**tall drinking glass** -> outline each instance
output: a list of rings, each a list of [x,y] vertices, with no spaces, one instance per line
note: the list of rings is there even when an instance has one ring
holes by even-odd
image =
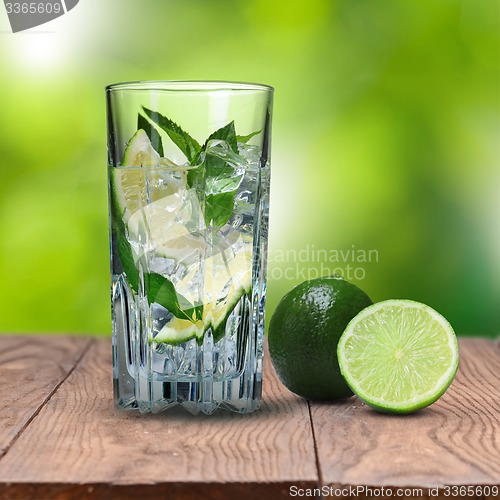
[[[111,245],[113,358],[114,394],[117,407],[156,413],[180,404],[192,413],[211,413],[219,407],[239,412],[251,412],[259,407],[261,395],[269,197],[271,120],[273,88],[260,84],[216,82],[152,81],[114,84],[107,87],[109,208]]]

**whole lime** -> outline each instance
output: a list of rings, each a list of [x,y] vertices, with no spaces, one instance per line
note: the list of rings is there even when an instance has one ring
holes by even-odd
[[[308,399],[325,401],[346,398],[353,394],[340,372],[337,356],[337,344],[344,330],[351,319],[372,302],[364,291],[340,277],[334,276],[310,280],[298,285],[285,295],[278,305],[271,319],[268,337],[270,356],[279,378],[286,387],[298,395]]]

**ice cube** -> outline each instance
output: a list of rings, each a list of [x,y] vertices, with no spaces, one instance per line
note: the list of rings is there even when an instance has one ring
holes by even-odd
[[[208,143],[205,153],[202,156],[202,162],[205,166],[205,189],[207,194],[218,194],[235,191],[239,186],[247,169],[248,165],[246,159],[233,151],[229,144],[225,141],[217,140],[213,140]],[[216,161],[218,159],[223,161]]]
[[[240,156],[244,158],[249,166],[254,168],[260,166],[261,155],[261,151],[258,146],[239,143],[238,145],[239,149]]]

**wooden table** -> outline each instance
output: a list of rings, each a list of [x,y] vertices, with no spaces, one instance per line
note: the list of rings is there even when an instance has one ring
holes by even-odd
[[[397,488],[421,488],[427,496],[428,488],[441,487],[440,493],[445,496],[447,486],[490,486],[489,497],[494,498],[491,486],[500,484],[500,346],[484,339],[461,339],[460,344],[460,369],[450,389],[436,404],[411,416],[389,416],[376,413],[354,398],[336,404],[312,403],[295,396],[280,384],[267,357],[262,410],[250,415],[223,413],[195,416],[176,410],[157,415],[144,415],[116,410],[113,405],[109,340],[56,336],[1,336],[0,346],[0,498],[92,498],[259,499],[289,498],[303,489],[332,487],[323,493],[326,499],[331,492],[343,497],[397,496]],[[473,496],[488,497],[488,489],[476,488]]]

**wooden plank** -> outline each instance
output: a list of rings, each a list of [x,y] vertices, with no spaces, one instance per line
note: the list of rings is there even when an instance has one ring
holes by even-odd
[[[317,446],[319,466],[323,484],[327,486],[360,485],[375,487],[432,487],[448,485],[498,485],[500,481],[500,350],[493,342],[483,339],[461,339],[459,343],[460,365],[456,378],[444,396],[433,405],[412,415],[404,416],[391,416],[378,413],[366,406],[356,397],[337,404],[325,404],[311,403],[311,413]]]
[[[264,499],[289,496],[288,487],[292,484],[315,486],[318,480],[314,445],[307,402],[289,392],[279,383],[268,359],[265,364],[264,401],[262,409],[256,413],[245,415],[222,412],[209,416],[194,416],[176,409],[157,415],[143,415],[117,410],[113,407],[109,341],[98,341],[87,353],[83,360],[0,462],[0,479],[4,496],[29,498],[42,493],[53,498],[103,498],[115,488],[122,499],[139,495],[143,498],[156,498],[169,492],[171,498],[235,498],[239,497]]]
[[[77,362],[90,342],[88,338],[53,336],[0,336],[0,457],[5,454],[12,442],[35,415],[62,381],[66,378]]]

